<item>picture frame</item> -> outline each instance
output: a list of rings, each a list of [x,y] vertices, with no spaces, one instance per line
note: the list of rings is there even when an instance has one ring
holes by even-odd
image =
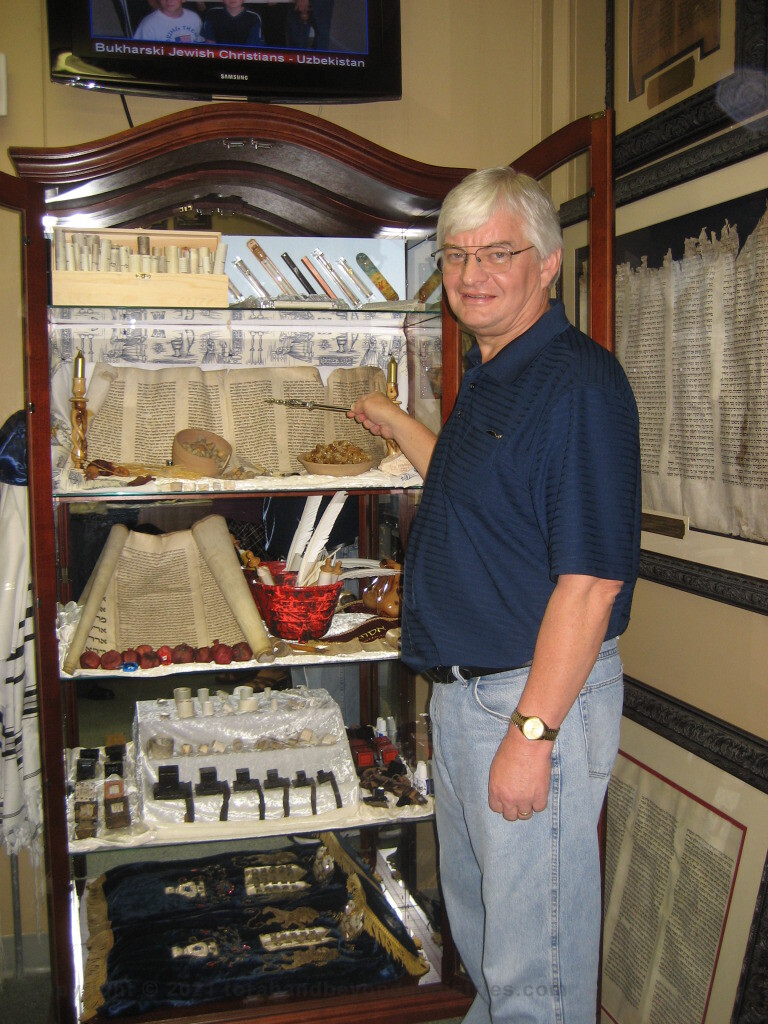
[[[766,16],[766,0],[720,0],[718,7],[720,34],[716,51],[704,53],[687,39],[681,37],[679,50],[659,51],[658,59],[644,55],[652,74],[668,75],[683,63],[693,66],[694,76],[675,103],[674,95],[650,108],[646,100],[629,97],[627,71],[630,62],[628,29],[632,5],[641,0],[606,0],[606,105],[616,110],[615,174],[620,176],[671,153],[757,117],[768,109],[768,20]]]
[[[672,156],[663,161],[667,171],[660,175],[662,184],[651,184],[646,170],[633,173],[617,183],[616,237],[639,226],[649,227],[675,214],[695,211],[755,191],[745,182],[752,179],[762,182],[768,181],[768,134],[758,135],[746,132],[749,156],[741,161],[717,158],[718,148],[709,140],[683,155]],[[761,614],[768,614],[768,553],[763,545],[737,540],[697,535],[693,530],[683,542],[644,535],[640,561],[640,578]],[[586,221],[586,197],[578,197],[563,204],[560,211],[565,243],[561,291],[570,319],[584,328],[583,312],[579,310],[577,280],[589,251]]]
[[[732,1024],[754,1024],[765,1019],[768,1008],[768,827],[768,744],[673,699],[632,678],[625,678],[625,699],[620,750],[659,780],[729,820],[743,832],[744,838],[739,857],[703,1024],[718,1024],[729,1019]],[[603,1023],[617,1019],[604,1013]],[[608,830],[610,835],[611,818],[609,797]]]

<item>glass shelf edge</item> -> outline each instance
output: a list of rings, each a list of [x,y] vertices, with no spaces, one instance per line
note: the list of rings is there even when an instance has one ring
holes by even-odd
[[[225,828],[212,824],[171,826],[161,829],[149,829],[151,836],[132,843],[97,839],[68,840],[69,856],[99,852],[123,852],[142,849],[213,842],[242,841],[294,834],[306,834],[321,831],[340,831],[398,824],[402,825],[433,820],[434,814],[434,799],[427,796],[428,804],[419,809],[377,811],[366,807],[363,814],[359,805],[354,811],[330,820],[331,815],[286,819],[276,819],[259,822],[260,828],[256,829],[252,823],[244,823],[240,826],[233,822]]]

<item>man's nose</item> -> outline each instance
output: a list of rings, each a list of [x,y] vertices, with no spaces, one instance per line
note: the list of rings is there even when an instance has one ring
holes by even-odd
[[[487,270],[474,253],[468,253],[461,271],[462,280],[475,280],[487,276]]]

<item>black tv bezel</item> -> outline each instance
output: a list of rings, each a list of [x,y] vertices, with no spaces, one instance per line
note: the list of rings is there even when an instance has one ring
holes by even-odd
[[[400,0],[366,0],[368,12],[369,48],[364,69],[334,64],[284,64],[267,61],[244,62],[213,58],[129,55],[116,57],[93,53],[90,29],[90,0],[47,0],[48,40],[51,81],[58,83],[118,93],[198,100],[235,100],[313,104],[392,100],[402,98]],[[350,54],[317,53],[318,57],[354,57]],[[265,47],[263,53],[292,53],[289,49],[268,51]],[[238,76],[234,78],[221,77],[227,74]]]

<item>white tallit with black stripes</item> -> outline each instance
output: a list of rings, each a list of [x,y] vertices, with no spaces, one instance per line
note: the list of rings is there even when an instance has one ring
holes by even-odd
[[[0,483],[0,841],[4,842],[9,854],[17,853],[22,847],[38,846],[42,820],[37,688],[35,667],[33,607],[30,574],[28,496],[26,487]]]

